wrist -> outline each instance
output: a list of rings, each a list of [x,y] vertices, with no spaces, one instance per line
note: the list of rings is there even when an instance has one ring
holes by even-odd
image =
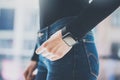
[[[36,61],[31,61],[30,64],[35,65],[37,65],[38,62]]]
[[[32,70],[33,72],[37,67],[38,63],[35,61],[31,61],[29,65],[29,66]]]
[[[62,35],[62,38],[65,43],[69,46],[72,46],[78,42],[77,38],[75,38],[69,31],[68,33],[65,26],[64,29],[63,27],[61,31]]]

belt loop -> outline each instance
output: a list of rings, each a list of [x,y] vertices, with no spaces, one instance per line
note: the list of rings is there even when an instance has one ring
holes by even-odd
[[[39,32],[37,33],[38,37],[40,37],[44,35],[44,33]]]
[[[86,42],[86,39],[82,39],[83,42]]]
[[[37,33],[38,38],[39,37],[40,37],[44,35],[45,34],[39,31]]]

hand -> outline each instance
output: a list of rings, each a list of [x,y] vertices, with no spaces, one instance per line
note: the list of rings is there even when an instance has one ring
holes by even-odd
[[[34,76],[33,72],[36,68],[37,66],[37,62],[35,61],[31,61],[29,66],[27,68],[24,73],[25,80],[30,80],[34,79],[35,75]]]
[[[73,47],[68,46],[62,39],[62,34],[60,29],[59,31],[58,31],[52,35],[49,39],[42,44],[36,51],[37,54],[40,54],[50,60],[53,61],[57,60],[61,58],[66,54],[67,54],[67,52]]]

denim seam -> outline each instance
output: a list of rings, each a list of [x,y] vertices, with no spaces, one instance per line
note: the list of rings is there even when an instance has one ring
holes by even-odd
[[[97,79],[97,75],[94,73],[93,73],[90,65],[89,56],[87,53],[88,53],[84,40],[83,41],[84,49],[87,56],[87,59],[89,66],[90,73]]]
[[[96,56],[91,53],[89,53],[88,56],[92,56],[96,59],[97,63],[98,65],[99,63],[99,62],[97,58],[95,57]]]
[[[76,61],[74,49],[74,46],[73,49],[74,54],[73,58],[74,62],[73,67],[73,80],[75,80],[75,73]]]
[[[89,67],[90,67],[89,61],[87,53],[88,51],[87,52],[86,47],[84,41],[83,42],[83,46],[86,54]]]
[[[90,41],[90,40],[83,39],[83,42],[88,43],[94,43],[94,41]]]
[[[88,54],[88,59],[91,55],[92,56],[97,60],[97,65],[98,63],[98,61],[96,57],[91,53]],[[97,79],[97,76],[92,70],[90,66],[90,71],[92,75],[94,75]],[[90,60],[89,63],[90,65]]]

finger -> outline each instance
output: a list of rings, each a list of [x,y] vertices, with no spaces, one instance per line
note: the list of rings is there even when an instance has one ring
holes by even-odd
[[[27,79],[28,71],[26,71],[25,70],[24,75],[25,80]]]
[[[46,57],[46,58],[51,59],[56,56],[52,54],[54,53],[49,53]]]
[[[61,36],[62,38],[61,31],[60,29],[59,31],[58,31],[51,36],[50,38],[53,38],[57,36]]]
[[[52,52],[51,54],[48,50],[45,50],[41,55],[47,58],[49,57],[53,57],[54,56]]]
[[[54,56],[55,57],[52,57],[48,60],[55,61],[59,59],[59,58]]]
[[[56,55],[56,56],[50,58],[51,61],[55,61],[62,58],[64,56],[60,56]]]
[[[27,80],[32,80],[32,72],[30,70],[27,77]]]
[[[46,52],[42,53],[42,56],[46,57],[50,55],[49,53],[44,53]]]
[[[47,58],[51,61],[54,61],[55,56],[53,57],[49,57]]]
[[[48,52],[46,48],[43,48],[41,55],[43,55],[43,56],[47,55]]]
[[[44,52],[45,50],[46,52],[46,48],[41,46],[42,47],[39,47],[36,51],[37,54],[40,54]]]

